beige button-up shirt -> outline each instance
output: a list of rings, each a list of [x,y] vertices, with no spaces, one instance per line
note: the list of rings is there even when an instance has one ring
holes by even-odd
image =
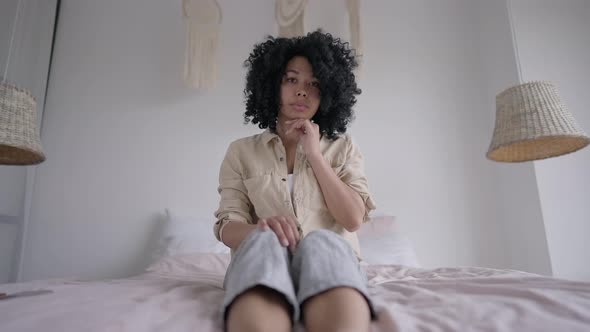
[[[302,146],[298,144],[293,172],[294,179],[292,196],[290,191],[288,179],[288,169],[285,149],[279,136],[267,130],[260,134],[236,140],[230,144],[220,169],[218,191],[221,197],[219,207],[215,213],[217,220],[214,226],[214,232],[217,239],[221,241],[221,234],[225,225],[230,222],[239,222],[256,224],[259,218],[266,218],[279,215],[291,216],[297,221],[302,237],[316,229],[331,229],[349,242],[358,258],[361,258],[358,240],[356,233],[348,231],[334,220],[326,204],[312,168],[306,159]],[[365,214],[364,221],[368,221],[368,213],[376,207],[369,193],[364,168],[363,158],[359,150],[348,135],[342,135],[334,141],[324,137],[320,140],[320,149],[323,155],[339,178],[361,196],[365,205]]]

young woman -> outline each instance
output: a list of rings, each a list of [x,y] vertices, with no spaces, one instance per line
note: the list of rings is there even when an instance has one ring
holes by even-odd
[[[352,108],[360,91],[357,87],[353,71],[357,64],[352,50],[344,43],[328,34],[317,31],[305,36],[291,39],[270,37],[264,42],[255,46],[245,64],[248,69],[245,93],[246,103],[245,121],[256,124],[265,131],[260,134],[240,139],[231,143],[221,166],[219,181],[220,205],[215,214],[217,219],[214,229],[216,237],[232,249],[232,260],[227,272],[225,282],[226,296],[221,309],[228,331],[288,331],[300,318],[308,331],[367,331],[374,312],[367,292],[365,275],[359,265],[360,255],[358,242],[355,232],[375,206],[370,196],[364,171],[362,155],[345,132],[353,116]]]

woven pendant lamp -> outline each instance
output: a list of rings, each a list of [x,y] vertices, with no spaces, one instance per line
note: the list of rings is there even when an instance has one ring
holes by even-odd
[[[509,88],[496,96],[496,118],[495,127],[491,143],[486,156],[492,160],[502,162],[521,162],[548,158],[574,152],[587,146],[590,142],[588,135],[582,131],[571,114],[561,102],[557,89],[551,82],[538,81],[522,84]]]
[[[39,164],[45,160],[45,156],[43,153],[37,128],[36,109],[36,102],[33,96],[26,90],[20,89],[13,85],[5,83],[0,83],[0,164],[7,165],[28,165]]]
[[[10,43],[6,64],[0,85],[0,165],[29,165],[38,164],[44,161],[45,157],[41,147],[39,134],[37,126],[36,111],[36,103],[35,99],[30,92],[7,83],[6,79],[10,62],[13,42],[17,25],[21,1],[19,0],[17,4],[16,12],[11,34]]]

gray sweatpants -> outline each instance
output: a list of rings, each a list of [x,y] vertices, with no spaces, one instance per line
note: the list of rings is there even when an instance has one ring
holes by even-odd
[[[302,239],[293,255],[279,243],[278,237],[271,231],[263,231],[256,229],[244,239],[235,253],[228,268],[224,282],[226,292],[222,307],[222,317],[226,320],[229,307],[236,297],[247,290],[256,286],[265,286],[282,294],[293,309],[293,324],[300,319],[300,305],[309,298],[317,294],[336,287],[350,287],[359,291],[366,299],[370,309],[372,319],[376,318],[375,312],[367,291],[367,281],[366,276],[349,244],[337,234],[328,230],[317,230],[310,233]]]

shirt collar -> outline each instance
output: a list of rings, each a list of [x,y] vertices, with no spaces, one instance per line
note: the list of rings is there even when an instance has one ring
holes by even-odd
[[[264,144],[267,144],[274,139],[276,139],[280,137],[276,134],[270,131],[270,129],[266,129],[261,135],[262,135],[261,137]]]
[[[276,140],[280,141],[280,136],[270,131],[270,129],[266,129],[261,135],[261,138],[264,144],[268,144],[270,142],[274,140]],[[301,144],[297,144],[296,148],[299,155],[304,154],[303,146]]]

